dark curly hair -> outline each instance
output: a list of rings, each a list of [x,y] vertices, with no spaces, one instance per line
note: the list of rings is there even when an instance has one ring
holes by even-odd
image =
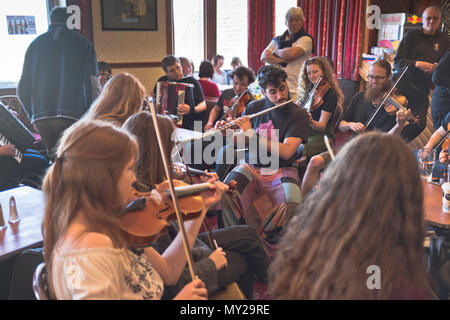
[[[255,80],[255,76],[252,70],[246,67],[242,66],[240,67],[239,67],[231,73],[231,78],[234,78],[235,74],[241,81],[245,76],[248,78],[249,84],[253,83]]]
[[[271,85],[277,87],[279,87],[281,83],[282,82],[286,81],[287,77],[287,73],[279,66],[275,65],[267,65],[262,67],[261,67],[258,72],[258,82],[261,88],[265,89],[267,85]]]

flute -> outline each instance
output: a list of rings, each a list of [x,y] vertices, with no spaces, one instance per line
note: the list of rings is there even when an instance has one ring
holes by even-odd
[[[222,127],[218,129],[214,129],[207,132],[198,137],[194,138],[190,138],[183,140],[179,140],[179,143],[183,143],[192,141],[201,140],[207,137],[215,135],[217,133],[230,128],[236,125],[236,119],[228,123]],[[257,113],[249,115],[249,119],[251,119],[260,116],[273,110],[277,109],[286,105],[294,101],[295,100],[290,100],[280,104],[261,111]]]

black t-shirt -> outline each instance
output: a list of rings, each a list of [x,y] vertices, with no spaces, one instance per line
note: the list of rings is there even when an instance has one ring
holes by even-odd
[[[342,119],[348,122],[359,122],[365,125],[367,121],[371,118],[376,110],[376,106],[375,106],[370,102],[365,101],[364,96],[364,92],[358,92],[352,99],[350,108],[349,108]],[[395,126],[396,122],[396,116],[387,114],[384,108],[381,108],[366,130],[372,130],[377,129],[387,133],[390,130]]]
[[[448,112],[442,124],[442,126],[446,132],[448,129],[448,125],[450,121],[450,112]]]
[[[205,100],[201,86],[199,82],[195,78],[191,77],[185,77],[178,81],[170,80],[167,75],[166,75],[159,78],[157,82],[167,81],[193,84],[195,88],[187,87],[185,95],[185,103],[191,107],[191,111],[188,115],[184,115],[183,118],[182,127],[189,130],[194,130],[194,121],[202,121],[203,115],[204,117],[204,112],[198,113],[194,113],[194,107],[200,103]],[[154,95],[156,96],[156,84],[153,90]]]
[[[287,105],[278,109],[273,110],[258,117],[251,119],[252,128],[257,132],[261,129],[278,129],[278,142],[283,143],[286,138],[290,137],[301,138],[303,143],[306,143],[309,136],[309,119],[308,114],[304,109],[293,103]],[[251,115],[271,107],[274,106],[268,99],[262,99],[249,103],[243,113],[243,115]],[[290,160],[279,159],[279,167],[289,167],[295,159],[297,155],[295,154]],[[251,164],[257,167],[269,167],[271,164],[261,164],[260,158],[258,157],[258,164],[252,163]],[[247,150],[246,157],[246,162],[249,163],[249,155]],[[260,133],[265,136],[265,132]],[[271,156],[269,152],[267,156]]]
[[[332,89],[331,89],[324,95],[323,100],[323,104],[312,112],[311,113],[313,120],[318,121],[320,120],[321,112],[322,110],[331,113],[332,116],[336,108],[338,98],[336,92]],[[332,121],[332,117],[330,117],[329,122]]]

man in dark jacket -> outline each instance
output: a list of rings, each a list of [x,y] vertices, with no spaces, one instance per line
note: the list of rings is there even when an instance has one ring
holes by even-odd
[[[402,137],[408,141],[412,140],[420,134],[426,126],[427,114],[432,73],[436,67],[439,60],[447,51],[448,45],[448,39],[447,34],[439,30],[442,19],[442,15],[440,9],[436,7],[429,7],[423,12],[422,19],[422,28],[409,31],[400,42],[394,61],[394,68],[395,72],[393,80],[396,80],[400,73],[408,66],[409,68],[402,79],[397,86],[399,93],[407,98],[411,109],[419,118],[419,124],[409,124],[402,132]]]
[[[49,156],[53,159],[53,150],[62,132],[80,118],[87,110],[98,94],[98,71],[96,54],[91,42],[73,30],[69,30],[66,24],[69,16],[66,8],[58,7],[52,10],[50,14],[50,24],[49,31],[36,38],[30,45],[26,53],[21,78],[17,89],[19,97],[32,122],[37,129],[47,147]]]

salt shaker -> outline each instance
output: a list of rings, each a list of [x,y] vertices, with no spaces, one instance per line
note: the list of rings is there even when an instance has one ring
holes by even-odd
[[[7,228],[7,224],[6,226],[4,218],[3,216],[3,213],[2,208],[0,203],[0,231],[5,229]]]
[[[8,222],[12,224],[17,223],[21,220],[20,219],[18,215],[17,210],[16,204],[14,196],[12,196],[10,197],[9,208],[9,218]]]

